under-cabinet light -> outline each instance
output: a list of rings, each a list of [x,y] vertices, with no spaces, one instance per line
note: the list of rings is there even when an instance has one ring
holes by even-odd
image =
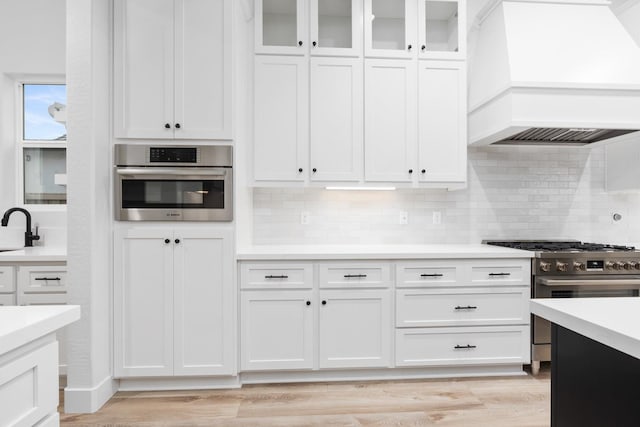
[[[392,191],[396,190],[396,187],[343,187],[329,186],[324,188],[327,190],[354,191]]]

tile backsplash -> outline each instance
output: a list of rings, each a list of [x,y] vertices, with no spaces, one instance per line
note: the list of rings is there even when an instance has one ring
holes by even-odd
[[[412,189],[376,192],[354,191],[328,191],[324,189],[258,188],[253,189],[254,244],[364,244],[478,243],[487,238],[523,239],[560,238],[623,244],[640,244],[640,194],[613,194],[605,192],[605,151],[603,147],[470,147],[468,155],[468,188],[457,191]],[[301,212],[309,212],[309,224],[301,224]],[[402,211],[408,213],[408,224],[399,224]],[[441,215],[441,224],[434,224],[434,212]],[[620,222],[612,219],[614,212],[622,215]]]

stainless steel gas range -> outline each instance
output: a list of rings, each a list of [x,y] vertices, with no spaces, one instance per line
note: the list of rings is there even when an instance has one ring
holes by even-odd
[[[532,298],[572,298],[595,297],[617,297],[640,296],[640,251],[628,246],[585,243],[577,241],[486,241],[482,243],[532,251],[536,254],[532,261],[532,285],[531,294]],[[537,375],[541,361],[551,361],[551,331],[550,324],[547,320],[531,315],[531,349],[532,373]]]

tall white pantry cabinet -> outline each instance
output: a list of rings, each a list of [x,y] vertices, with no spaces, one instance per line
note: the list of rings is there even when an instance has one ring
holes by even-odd
[[[290,0],[286,2],[271,0],[256,0],[255,14],[254,185],[321,185],[329,183],[394,183],[402,186],[458,188],[466,183],[466,0]]]

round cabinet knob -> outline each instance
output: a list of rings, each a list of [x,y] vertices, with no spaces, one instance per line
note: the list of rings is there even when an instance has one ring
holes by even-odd
[[[299,41],[298,44],[300,46],[304,45],[303,44],[303,41]]]
[[[426,49],[426,45],[422,45],[421,48],[422,51],[425,51]]]
[[[306,301],[306,305],[309,306],[311,305],[311,302],[310,301]]]
[[[412,46],[410,43],[408,46],[408,47],[409,52],[412,48]]]
[[[586,270],[586,266],[585,263],[581,262],[574,262],[573,264],[574,270],[580,271],[584,271]]]
[[[551,267],[551,264],[548,262],[543,262],[545,261],[541,262],[540,261],[539,267],[542,272],[549,272]]]
[[[300,173],[304,172],[303,171],[303,168],[299,168],[298,171]]]
[[[180,243],[180,239],[175,239],[175,243],[178,244]]]
[[[559,272],[566,272],[568,269],[568,263],[564,262],[556,262],[556,270]]]
[[[413,172],[413,169],[409,169],[408,172],[410,174],[414,173]]]
[[[317,171],[316,167],[315,169],[314,167],[312,170],[313,173],[316,173]]]
[[[169,244],[170,243],[170,239],[166,239],[164,240],[165,244]]]
[[[326,305],[327,303],[326,299],[325,301],[324,299],[321,303],[322,305]]]
[[[427,173],[426,172],[426,169],[422,169],[421,172],[423,174]]]
[[[180,129],[181,127],[180,123],[176,123],[175,126],[176,129]]]
[[[167,123],[163,126],[167,129],[170,129],[171,127],[172,126],[168,123]]]
[[[315,41],[313,41],[312,44],[315,48],[317,46],[317,42]]]
[[[610,270],[614,269],[614,264],[616,263],[609,261],[605,263],[605,269]]]

